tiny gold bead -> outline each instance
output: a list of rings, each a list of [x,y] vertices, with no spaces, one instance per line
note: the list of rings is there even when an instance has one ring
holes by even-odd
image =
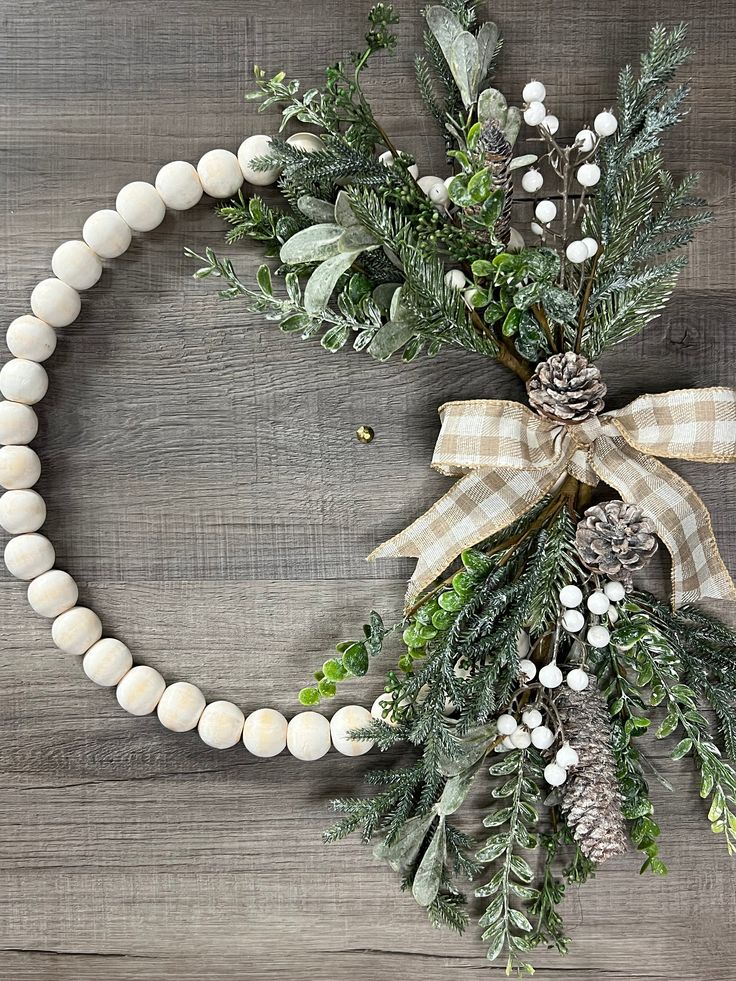
[[[369,443],[373,441],[375,434],[373,429],[369,426],[365,425],[361,425],[356,431],[356,437],[358,441],[365,443]]]

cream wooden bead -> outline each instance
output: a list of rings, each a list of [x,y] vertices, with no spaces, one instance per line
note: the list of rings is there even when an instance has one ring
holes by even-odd
[[[29,443],[36,437],[38,430],[38,419],[33,409],[27,405],[8,400],[9,401],[0,401],[0,445],[25,445]]]
[[[164,218],[166,209],[163,199],[154,186],[148,182],[134,181],[124,186],[119,192],[116,199],[116,209],[128,226],[135,231],[144,232],[152,230],[160,225]]]
[[[177,682],[168,686],[163,693],[157,707],[157,712],[159,720],[163,726],[172,731],[181,732],[189,731],[195,728],[205,707],[206,701],[204,696],[199,688],[187,682]]]
[[[276,756],[286,748],[288,724],[284,716],[276,710],[265,708],[254,711],[246,718],[243,731],[243,741],[247,750],[255,756],[265,758]]]
[[[264,171],[255,170],[252,165],[252,161],[258,158],[266,156],[270,151],[271,138],[264,135],[253,135],[242,142],[238,150],[238,160],[243,177],[251,184],[257,186],[267,186],[275,183],[280,173],[279,167]]]
[[[129,248],[132,238],[131,229],[121,215],[116,211],[109,209],[105,209],[93,213],[85,222],[82,232],[83,239],[92,250],[100,257],[104,259],[110,259],[120,256]]]
[[[66,572],[56,569],[51,569],[40,574],[30,582],[28,589],[28,601],[33,610],[40,616],[47,618],[55,618],[75,606],[78,600],[78,588],[72,577]]]
[[[82,666],[87,677],[96,684],[102,687],[111,687],[117,685],[130,670],[133,664],[132,654],[125,644],[113,638],[103,638],[91,646],[84,656]]]
[[[53,273],[61,281],[78,291],[89,289],[97,283],[102,273],[102,265],[100,259],[86,243],[80,240],[70,240],[61,244],[54,252],[51,263]]]
[[[326,144],[315,134],[311,132],[298,132],[288,137],[286,142],[290,145],[309,153],[316,152],[324,149]],[[268,140],[268,136],[264,139]]]
[[[32,487],[39,479],[41,472],[41,465],[39,457],[30,447],[23,445],[8,445],[0,448],[0,486],[9,489],[26,489]]]
[[[56,348],[57,338],[55,330],[48,324],[34,316],[24,315],[12,321],[7,330],[6,339],[8,348],[15,358],[36,362],[43,362],[51,356]]]
[[[200,717],[198,725],[198,733],[203,742],[209,746],[218,749],[227,749],[237,744],[242,736],[245,718],[243,713],[239,707],[228,701],[221,700],[207,704]]]
[[[196,169],[190,163],[183,161],[173,161],[160,168],[155,180],[155,186],[167,207],[173,210],[186,210],[197,204],[203,195],[203,188]]]
[[[197,166],[197,172],[205,193],[214,198],[219,199],[229,198],[236,194],[243,182],[243,175],[237,157],[229,151],[222,149],[214,149],[204,154]]]
[[[46,506],[42,497],[34,490],[24,489],[7,491],[0,498],[0,525],[10,534],[17,535],[35,532],[43,525],[46,519]]]
[[[293,717],[289,723],[287,733],[287,746],[290,752],[295,758],[305,761],[311,761],[319,759],[329,751],[331,741],[329,721],[323,716],[314,712],[302,712]]]
[[[19,535],[9,540],[4,551],[4,561],[9,572],[16,578],[23,580],[33,580],[45,573],[53,567],[55,559],[55,550],[50,541],[44,535],[30,533]]]
[[[37,317],[51,326],[57,328],[67,326],[78,317],[81,310],[81,298],[75,289],[58,279],[52,278],[47,278],[36,285],[31,294],[30,303],[33,314]]]
[[[340,709],[335,713],[330,722],[330,732],[333,746],[342,754],[348,756],[360,756],[370,751],[374,745],[374,740],[353,740],[348,737],[351,731],[365,728],[371,724],[373,720],[371,713],[364,707],[357,705],[349,705]]]
[[[54,621],[52,627],[52,638],[54,643],[64,654],[80,656],[86,653],[102,636],[102,627],[99,617],[91,610],[85,607],[76,606],[58,616]]]
[[[48,377],[46,371],[39,363],[24,359],[16,358],[7,362],[0,370],[0,392],[6,399],[29,405],[35,404],[44,397],[48,389]]]
[[[159,672],[149,666],[137,665],[127,672],[118,684],[116,691],[116,697],[118,702],[124,710],[135,716],[143,716],[152,713],[156,707],[166,687],[164,679]]]

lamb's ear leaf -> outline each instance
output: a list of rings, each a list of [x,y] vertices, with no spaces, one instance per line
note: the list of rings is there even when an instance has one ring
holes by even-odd
[[[298,198],[297,206],[300,212],[313,221],[323,223],[334,223],[335,219],[335,205],[317,198],[310,195],[303,195]]]
[[[470,32],[464,31],[454,39],[450,53],[449,66],[459,90],[464,105],[467,109],[474,104],[477,98],[481,77],[480,59],[477,40]]]
[[[290,264],[320,262],[338,254],[339,250],[339,240],[344,230],[340,225],[329,223],[324,223],[311,226],[298,232],[287,240],[282,246],[280,252],[280,258],[283,263]]]
[[[416,902],[423,907],[428,907],[436,898],[440,888],[441,880],[446,857],[446,839],[444,818],[440,818],[437,828],[429,845],[422,858],[414,878],[412,889],[412,894]]]
[[[493,119],[501,128],[505,127],[508,108],[506,98],[499,90],[492,88],[487,88],[480,95],[478,101],[478,119],[482,123]]]
[[[362,225],[353,210],[348,196],[345,191],[339,191],[334,207],[335,221],[345,229]]]
[[[305,288],[304,297],[304,309],[311,315],[317,315],[326,309],[339,278],[351,267],[359,252],[345,252],[327,259],[316,268],[310,277]]]
[[[482,26],[476,35],[479,50],[481,73],[481,80],[487,76],[493,62],[498,46],[500,33],[496,24],[487,20]]]
[[[522,114],[520,109],[516,107],[509,107],[505,124],[503,128],[505,137],[509,145],[513,147],[517,139],[521,129],[522,119]]]
[[[463,30],[458,17],[444,6],[440,5],[433,5],[426,10],[425,17],[429,28],[437,41],[448,64],[450,60],[450,52],[455,39]]]

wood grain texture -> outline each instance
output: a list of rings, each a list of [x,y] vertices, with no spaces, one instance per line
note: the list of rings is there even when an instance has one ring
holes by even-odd
[[[376,364],[352,352],[330,357],[317,345],[292,340],[193,282],[181,249],[220,243],[221,227],[204,205],[173,217],[108,267],[75,324],[61,332],[37,443],[44,467],[40,488],[49,505],[49,536],[109,632],[169,678],[195,680],[210,697],[231,697],[247,710],[266,703],[293,713],[295,692],[333,643],[352,632],[368,608],[398,609],[410,562],[365,565],[363,555],[434,500],[448,485],[427,469],[437,431],[436,407],[448,398],[519,397],[518,384],[495,365],[460,352],[408,366]],[[47,623],[30,614],[21,584],[0,580],[0,981],[172,981],[176,979],[368,981],[398,972],[408,981],[481,979],[503,971],[486,965],[479,941],[435,932],[357,841],[326,849],[319,843],[331,795],[352,791],[364,762],[329,757],[315,764],[252,760],[239,748],[221,753],[120,711],[112,695],[87,684],[77,661],[54,652]],[[253,62],[309,80],[362,36],[367,1],[178,0],[3,0],[0,4],[0,290],[5,322],[26,311],[30,289],[47,271],[52,250],[131,179],[150,179],[168,159],[190,159],[275,125],[241,102]],[[497,0],[493,10],[507,40],[498,83],[513,95],[532,74],[542,76],[569,136],[614,98],[616,69],[639,52],[651,21],[692,21],[694,113],[668,142],[674,167],[698,169],[718,220],[699,239],[675,302],[646,335],[611,354],[604,365],[616,405],[645,390],[733,382],[736,212],[733,201],[736,5],[715,0],[636,0],[512,4]],[[732,866],[707,826],[690,766],[668,762],[663,745],[652,749],[676,793],[653,787],[671,877],[638,879],[635,855],[617,860],[565,904],[574,943],[568,960],[542,953],[537,977],[642,981],[732,981],[736,975],[736,904]],[[403,46],[371,78],[388,129],[418,156],[424,173],[438,172],[443,156],[433,125],[418,110],[410,62],[420,31],[419,5],[401,0]],[[730,569],[736,568],[736,497],[726,467],[677,467],[703,494]],[[366,447],[352,437],[360,422],[374,426],[378,438]],[[260,258],[249,248],[231,251],[251,274]],[[376,682],[354,685],[349,697],[369,700]]]

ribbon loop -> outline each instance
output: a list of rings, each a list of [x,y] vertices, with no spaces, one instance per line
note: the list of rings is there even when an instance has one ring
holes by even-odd
[[[729,387],[641,396],[625,408],[578,424],[558,423],[538,416],[517,402],[488,400],[447,403],[440,408],[442,426],[431,465],[441,473],[462,478],[431,508],[403,531],[373,551],[369,557],[412,556],[419,559],[407,593],[408,604],[461,553],[513,523],[545,496],[566,473],[594,487],[601,478],[628,503],[636,504],[653,522],[672,559],[673,602],[675,606],[705,598],[736,598],[736,589],[718,551],[707,510],[691,486],[653,457],[671,457],[709,462],[736,462],[736,390]]]

